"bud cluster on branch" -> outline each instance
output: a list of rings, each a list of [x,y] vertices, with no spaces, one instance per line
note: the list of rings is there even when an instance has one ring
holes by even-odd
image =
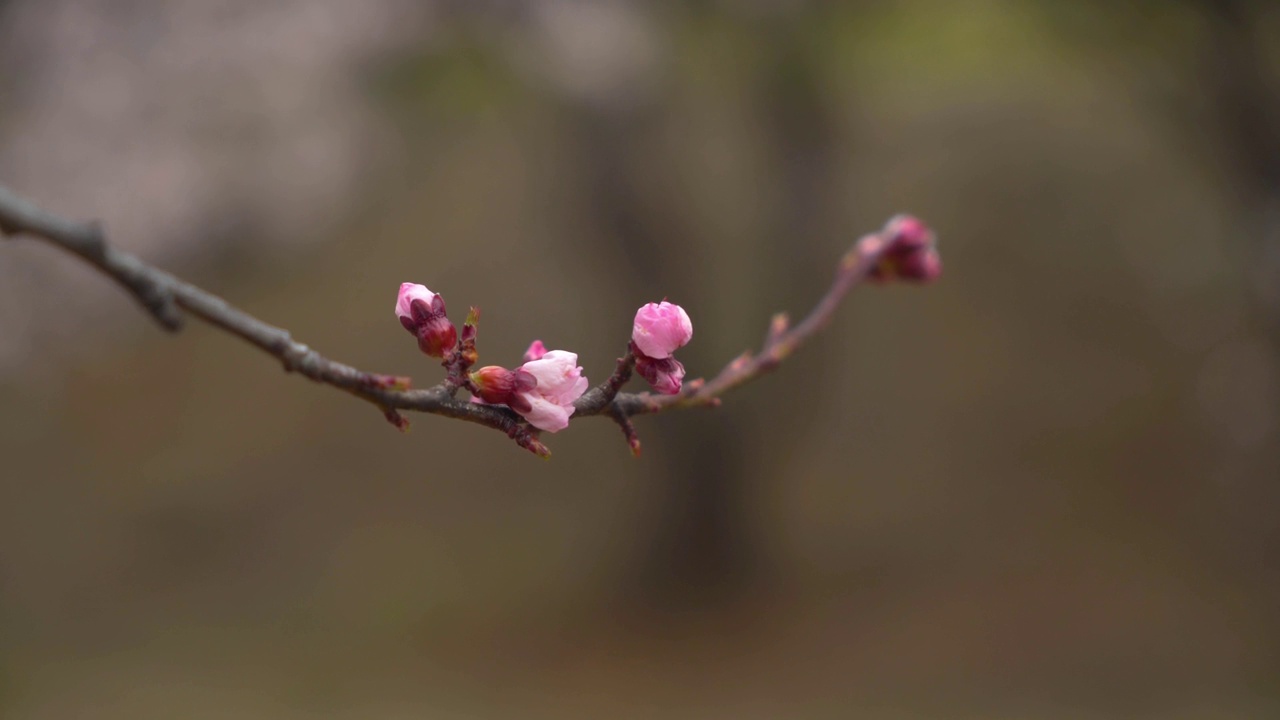
[[[568,427],[570,417],[576,410],[574,403],[585,393],[589,385],[575,353],[562,350],[547,350],[541,340],[534,340],[524,355],[523,364],[513,370],[493,364],[468,372],[478,358],[474,342],[477,310],[473,307],[460,339],[448,317],[443,298],[421,284],[401,283],[395,312],[404,328],[417,338],[419,347],[428,356],[441,359],[447,373],[445,382],[453,387],[463,387],[472,394],[471,402],[505,406],[521,416],[536,429],[553,433]],[[636,312],[628,357],[621,362],[633,364],[658,393],[670,395],[679,394],[685,370],[672,354],[692,338],[692,323],[684,308],[665,301],[658,303],[648,303]]]
[[[761,350],[740,354],[713,377],[685,382],[686,369],[673,353],[693,339],[692,321],[684,308],[665,300],[638,308],[626,350],[606,380],[592,388],[574,352],[547,349],[539,339],[532,342],[518,367],[477,366],[478,308],[471,308],[460,330],[449,320],[444,299],[421,284],[403,283],[398,291],[395,314],[425,355],[440,360],[446,377],[431,388],[412,388],[408,377],[368,373],[329,359],[293,339],[288,332],[258,320],[220,298],[108,245],[98,224],[74,222],[48,212],[0,187],[0,235],[30,235],[73,253],[124,287],[167,331],[181,330],[184,311],[237,336],[280,360],[285,369],[348,392],[377,406],[392,424],[404,431],[409,425],[401,410],[412,410],[464,420],[497,429],[542,458],[551,455],[539,435],[566,429],[572,418],[603,415],[618,423],[632,452],[639,455],[640,443],[631,417],[684,407],[718,406],[724,392],[771,371],[830,320],[843,297],[862,280],[924,282],[936,280],[943,271],[933,232],[919,219],[899,214],[878,231],[857,240],[838,264],[834,282],[812,311],[793,328],[785,314],[774,315]],[[635,372],[646,381],[652,392],[630,393],[620,392]],[[469,394],[467,401],[456,397],[461,389]]]

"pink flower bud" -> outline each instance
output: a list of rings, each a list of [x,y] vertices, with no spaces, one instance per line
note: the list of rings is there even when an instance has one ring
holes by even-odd
[[[534,340],[524,354],[523,359],[526,362],[540,359],[548,352],[541,340]]]
[[[637,312],[634,319],[632,340],[641,353],[651,358],[658,359],[667,358],[677,349],[688,343],[692,336],[692,326],[690,318],[683,308],[664,300],[660,303],[649,303],[640,308]]]
[[[900,215],[891,219],[886,225],[880,236],[867,236],[859,246],[859,252],[866,254],[878,252],[885,242],[889,243],[876,266],[871,269],[869,276],[873,281],[882,282],[901,280],[916,282],[932,282],[940,277],[942,270],[941,258],[935,247],[935,237],[933,231],[916,217]]]
[[[886,224],[882,233],[893,246],[895,250],[905,252],[932,247],[935,239],[933,231],[922,221],[914,216],[902,214],[893,217]]]
[[[420,349],[429,356],[441,358],[456,344],[457,334],[453,324],[447,319],[444,301],[440,295],[432,292],[423,285],[410,283],[401,283],[396,306],[396,314],[403,326],[418,338]]]
[[[660,394],[673,395],[680,392],[685,371],[684,366],[673,357],[654,359],[645,355],[639,355],[636,361],[636,371],[649,382],[654,391]]]
[[[942,265],[939,253],[931,247],[899,258],[896,265],[897,276],[905,280],[916,282],[931,282],[937,279],[942,274]]]
[[[573,402],[587,390],[588,380],[582,374],[582,368],[577,365],[577,354],[565,351],[553,350],[544,353],[541,358],[524,363],[518,370],[530,375],[537,381],[532,388],[514,391],[508,405],[536,427],[547,432],[556,432],[567,427],[570,417],[574,411]]]
[[[469,377],[478,397],[486,403],[495,404],[508,403],[513,393],[532,390],[538,382],[531,374],[519,369],[513,371],[497,366],[485,366],[471,373]]]
[[[443,314],[432,318],[419,326],[418,341],[420,349],[428,356],[439,358],[443,358],[447,352],[454,348],[457,338],[455,326]]]
[[[422,285],[411,283],[402,283],[399,289],[395,311],[403,326],[410,332],[416,334],[417,325],[433,312],[433,306],[438,300],[440,303],[440,312],[444,311],[442,298]]]

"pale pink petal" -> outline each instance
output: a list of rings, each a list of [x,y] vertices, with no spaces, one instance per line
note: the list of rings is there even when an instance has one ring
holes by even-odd
[[[402,283],[398,293],[395,313],[398,317],[412,319],[411,305],[414,300],[423,300],[427,306],[431,306],[436,295],[423,285],[411,283]]]
[[[536,392],[524,393],[532,409],[522,414],[526,420],[539,429],[553,433],[563,429],[568,426],[570,416],[575,411],[571,404],[566,407],[550,401],[540,396]]]
[[[566,394],[570,403],[574,402],[586,392],[589,386],[589,380],[584,376],[579,375]]]
[[[523,370],[533,375],[538,381],[537,391],[544,396],[558,400],[565,396],[572,394],[574,387],[581,375],[581,368],[577,366],[577,354],[565,351],[553,350],[547,352],[541,359],[528,362],[521,366]]]

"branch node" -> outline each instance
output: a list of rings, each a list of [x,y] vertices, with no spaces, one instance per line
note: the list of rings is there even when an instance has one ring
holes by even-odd
[[[362,373],[360,379],[360,383],[367,388],[379,390],[404,391],[411,388],[411,377],[390,375],[371,373]]]
[[[410,425],[409,420],[400,413],[395,408],[389,408],[384,410],[384,417],[394,426],[403,433],[407,433]]]
[[[537,432],[524,423],[513,422],[507,431],[508,436],[515,440],[519,446],[528,450],[543,459],[550,459],[551,453],[548,447],[540,441]]]
[[[310,375],[306,371],[305,364],[312,351],[308,346],[288,341],[286,334],[281,342],[276,344],[278,353],[286,373],[299,372],[305,375]]]
[[[141,304],[165,330],[172,332],[180,331],[184,323],[183,315],[171,291],[167,288],[154,284],[149,283],[141,279],[131,280],[127,283],[130,289]]]

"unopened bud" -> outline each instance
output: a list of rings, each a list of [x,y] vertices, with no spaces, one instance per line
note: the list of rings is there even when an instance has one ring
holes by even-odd
[[[890,242],[893,247],[891,251],[907,252],[914,250],[932,247],[935,239],[933,231],[921,220],[911,215],[901,214],[890,219],[886,224],[882,234]]]
[[[685,372],[685,367],[673,357],[655,359],[642,354],[636,357],[636,371],[650,384],[654,391],[660,394],[673,395],[679,394]]]
[[[456,345],[457,335],[455,327],[444,315],[440,314],[431,317],[418,325],[417,333],[419,348],[430,357],[441,358]]]
[[[443,298],[422,285],[411,283],[402,283],[399,290],[396,307],[396,314],[404,328],[417,337],[420,349],[429,356],[440,358],[456,345],[457,331],[447,317]]]
[[[906,255],[899,259],[896,268],[897,275],[905,280],[917,282],[931,282],[939,278],[942,272],[942,262],[939,254],[933,247],[924,250]]]
[[[486,403],[495,404],[510,404],[513,394],[519,392],[528,392],[537,386],[537,380],[531,373],[518,369],[514,371],[498,366],[485,366],[471,373],[469,377],[474,388],[475,394]]]
[[[633,324],[632,341],[644,355],[654,358],[665,358],[690,341],[693,331],[690,318],[681,306],[665,301],[658,303],[649,303],[638,309]]]
[[[932,230],[917,218],[907,215],[899,215],[889,220],[881,234],[888,246],[880,256],[879,262],[869,271],[869,278],[878,282],[901,280],[916,282],[930,282],[940,277],[942,270],[941,258],[935,247],[936,238]],[[879,238],[871,236],[860,243],[861,251],[868,254],[880,251]]]

